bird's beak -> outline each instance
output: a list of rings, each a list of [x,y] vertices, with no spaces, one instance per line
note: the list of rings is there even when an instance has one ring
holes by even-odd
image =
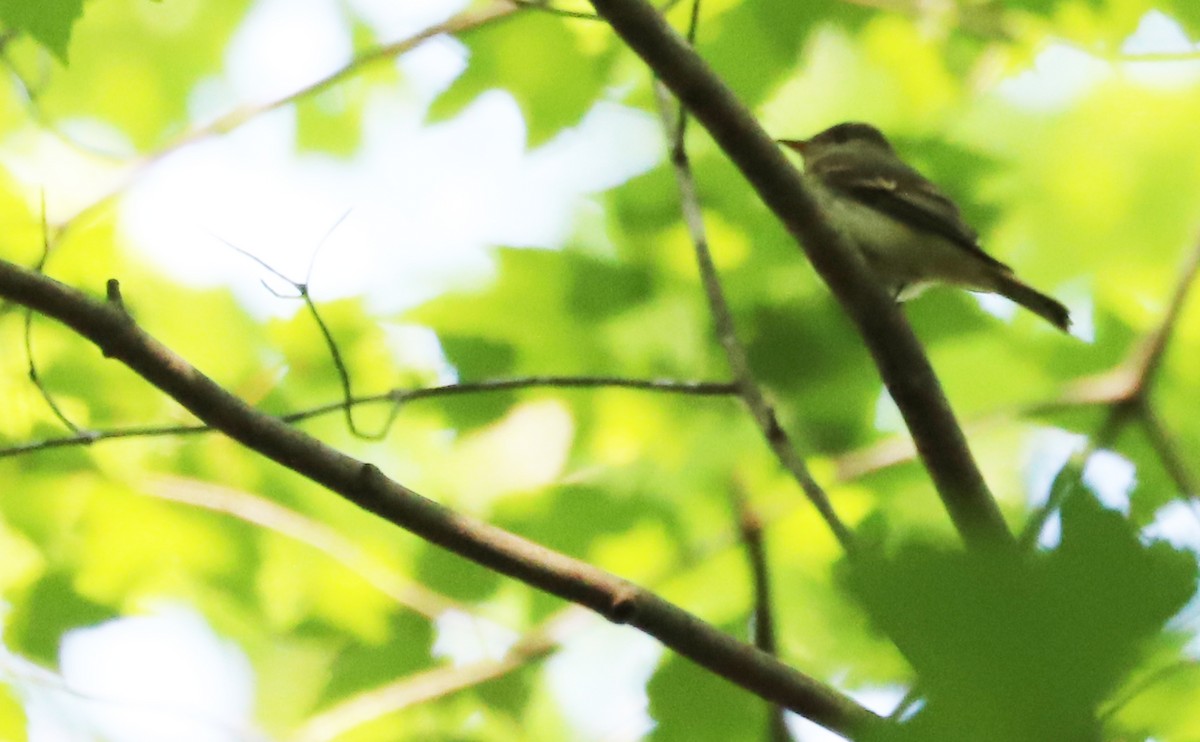
[[[787,140],[781,139],[777,140],[777,143],[785,146],[803,155],[809,145],[809,140]]]

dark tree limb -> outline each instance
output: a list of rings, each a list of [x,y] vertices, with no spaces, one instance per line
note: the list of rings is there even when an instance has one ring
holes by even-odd
[[[853,738],[883,723],[878,717],[840,692],[784,664],[768,654],[734,638],[653,593],[583,562],[546,548],[490,524],[459,514],[389,479],[377,467],[341,453],[279,419],[255,410],[139,328],[121,303],[97,301],[68,286],[5,261],[0,261],[0,295],[61,322],[97,345],[105,356],[120,361],[198,417],[234,440],[398,526],[485,567],[594,610],[615,623],[627,623],[660,640],[667,647],[769,701],[780,704],[833,731]],[[119,295],[111,281],[109,297]]]
[[[968,447],[967,443],[938,381],[910,326],[864,263],[825,222],[796,169],[786,159],[773,140],[700,57],[654,8],[641,0],[591,0],[596,9],[707,130],[797,241],[861,333],[889,392],[901,412],[922,459],[947,510],[963,539],[972,547],[995,546],[1010,547],[1015,543]]]

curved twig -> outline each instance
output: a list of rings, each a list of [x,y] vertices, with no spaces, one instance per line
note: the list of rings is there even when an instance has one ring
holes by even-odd
[[[455,383],[410,389],[395,389],[378,394],[352,398],[349,403],[354,406],[391,403],[394,411],[389,419],[393,422],[400,408],[408,402],[443,397],[543,388],[562,389],[619,388],[694,396],[735,396],[738,392],[734,384],[727,382],[701,381],[680,381],[665,379],[638,379],[604,376],[530,376]],[[202,423],[192,424],[136,426],[103,430],[82,430],[76,435],[25,442],[0,448],[0,459],[56,448],[87,445],[104,440],[177,436],[216,432],[214,427]],[[341,411],[346,403],[340,400],[277,416],[284,423],[296,423]]]

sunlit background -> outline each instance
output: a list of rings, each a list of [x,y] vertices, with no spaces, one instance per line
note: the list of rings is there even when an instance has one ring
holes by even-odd
[[[397,58],[395,84],[371,84],[362,105],[359,137],[334,154],[300,145],[299,106],[287,105],[258,116],[227,134],[204,138],[149,162],[136,156],[143,149],[107,121],[81,117],[10,130],[0,142],[0,161],[31,205],[43,198],[50,223],[62,223],[119,189],[114,222],[120,241],[184,286],[229,289],[254,318],[290,319],[302,306],[277,296],[291,288],[243,253],[308,286],[317,302],[364,297],[371,311],[392,318],[446,292],[483,286],[495,275],[495,245],[554,250],[582,239],[603,255],[604,192],[662,163],[663,139],[653,111],[612,88],[576,123],[531,146],[522,110],[501,79],[449,118],[430,117],[430,107],[471,62],[466,45],[442,35]],[[182,602],[166,601],[140,606],[143,614],[69,631],[59,647],[60,674],[52,674],[6,649],[4,672],[29,718],[29,740],[239,740],[267,738],[255,721],[257,678],[250,658]],[[371,0],[258,0],[238,23],[216,66],[187,96],[188,124],[197,129],[231,111],[285,97],[350,63],[364,26],[378,40],[403,39],[463,9],[462,2]],[[1068,110],[1100,87],[1116,83],[1166,91],[1194,88],[1200,76],[1200,49],[1170,17],[1153,10],[1121,44],[1119,55],[1179,54],[1180,61],[1117,61],[1095,57],[1074,42],[1049,40],[1034,49],[1026,68],[995,74],[987,92],[1035,116]],[[578,740],[636,740],[653,729],[645,688],[662,654],[657,643],[595,619],[582,619],[544,668],[554,699]],[[853,60],[849,38],[833,30],[812,37],[802,73],[781,87],[760,112],[770,131],[800,136],[852,115],[887,125],[903,115],[891,92],[867,101],[816,94],[832,71],[880,64]],[[492,440],[538,441],[538,458],[549,469],[515,474],[509,492],[560,480],[575,427],[568,413],[551,403],[508,418]],[[501,624],[450,609],[436,620],[432,654],[456,665],[503,657],[519,634]],[[1020,476],[1033,505],[1045,498],[1053,477],[1083,437],[1048,427],[1025,443]],[[430,330],[400,319],[383,319],[390,351],[405,364],[447,381],[458,375]],[[1090,462],[1086,477],[1108,507],[1128,512],[1137,468],[1117,452],[1105,452]],[[1071,305],[1079,338],[1094,343],[1093,284],[1082,269],[1046,287]],[[1181,504],[1162,508],[1148,534],[1200,551],[1196,516]],[[847,683],[845,688],[874,711],[889,713],[904,689]],[[158,23],[188,24],[189,3],[136,4]],[[335,117],[349,105],[345,91],[334,88],[304,104]],[[900,430],[899,414],[881,392],[874,426],[881,431]],[[814,742],[838,737],[792,718],[799,739]],[[986,311],[1011,321],[1015,312],[1007,301],[980,297]],[[1057,542],[1057,524],[1052,519],[1040,537],[1047,547]],[[79,34],[102,4],[89,4]],[[548,74],[571,75],[568,64]],[[520,458],[519,445],[501,459]],[[1011,246],[1024,238],[1000,235]]]

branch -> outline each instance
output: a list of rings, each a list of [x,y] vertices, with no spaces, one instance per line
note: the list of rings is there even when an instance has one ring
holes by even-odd
[[[663,86],[656,82],[655,91],[664,132],[672,144],[670,153],[680,194],[682,214],[692,242],[702,283],[719,342],[724,352],[740,396],[780,464],[790,473],[847,553],[853,552],[854,536],[838,516],[822,487],[818,484],[779,421],[774,407],[769,403],[752,373],[747,352],[737,336],[732,317],[709,247],[698,194],[683,140],[686,124],[685,108],[680,107],[680,116],[677,121],[670,116],[669,96]]]
[[[377,432],[368,434],[359,429],[353,415],[354,406],[351,402],[354,398],[351,374],[338,344],[311,295],[310,291],[312,272],[315,265],[316,253],[311,256],[307,274],[304,281],[297,281],[287,276],[257,256],[229,242],[222,240],[227,246],[258,264],[277,278],[291,285],[317,327],[328,350],[343,394],[342,408],[347,429],[354,436],[361,439],[376,442],[383,440],[386,436],[394,417],[394,413]],[[347,212],[331,228],[326,237],[346,218]]]
[[[627,623],[656,638],[680,654],[769,701],[780,704],[838,733],[850,737],[878,727],[883,721],[842,693],[779,662],[768,654],[735,639],[653,593],[583,562],[546,548],[497,527],[453,511],[386,477],[377,467],[345,455],[272,416],[257,411],[230,393],[143,331],[123,309],[88,298],[79,291],[5,261],[0,261],[0,295],[52,317],[97,345],[105,357],[117,359],[204,421],[238,442],[394,524],[467,559],[536,588],[594,610],[615,623]]]
[[[638,379],[609,376],[565,376],[540,375],[534,376],[455,383],[432,387],[389,392],[379,397],[400,403],[428,398],[514,390],[538,387],[570,389],[609,387],[698,396],[732,396],[738,392],[735,384],[728,382],[704,381],[681,381],[669,379]]]
[[[83,432],[63,411],[48,388],[43,383],[37,367],[33,346],[33,311],[27,307],[24,313],[24,344],[27,363],[27,375],[31,382],[35,386],[54,417],[74,435],[80,436]],[[33,269],[41,274],[50,255],[50,244],[49,228],[47,224],[45,195],[43,191],[41,201],[41,226],[43,239],[41,253]]]
[[[390,403],[395,405],[387,423],[390,427],[406,402],[433,398],[537,388],[579,389],[590,388],[620,388],[695,396],[732,396],[738,394],[735,385],[728,382],[702,381],[681,381],[666,379],[638,379],[604,376],[556,376],[546,375],[463,382],[411,389],[398,388],[379,394],[352,398],[348,401],[328,403],[277,416],[284,423],[294,423],[342,411],[348,406],[354,407],[373,404]],[[82,430],[74,435],[26,442],[0,448],[0,459],[56,448],[89,445],[102,440],[178,436],[216,432],[214,427],[202,423],[192,424],[140,426],[102,430]]]
[[[1187,498],[1192,499],[1200,497],[1200,486],[1188,467],[1178,444],[1169,433],[1153,408],[1147,406],[1141,418],[1141,422],[1150,444],[1158,456],[1161,463],[1178,490]]]
[[[1083,400],[1100,399],[1109,407],[1099,430],[1092,436],[1085,447],[1073,455],[1056,476],[1046,503],[1032,514],[1018,540],[1024,548],[1032,548],[1046,521],[1081,478],[1088,460],[1095,451],[1112,446],[1126,425],[1136,421],[1144,427],[1152,447],[1169,475],[1186,497],[1195,497],[1197,490],[1180,453],[1154,410],[1150,400],[1150,393],[1192,285],[1200,268],[1200,242],[1196,243],[1182,264],[1163,317],[1153,332],[1114,370],[1076,385],[1075,396]]]
[[[975,462],[940,385],[910,326],[862,261],[825,222],[799,174],[734,95],[659,14],[642,0],[591,0],[597,10],[676,95],[709,132],[797,241],[861,333],[889,392],[901,412],[947,511],[964,540],[973,547],[990,545],[1011,546],[1014,542]]]
[[[1167,304],[1167,308],[1158,327],[1148,338],[1135,356],[1133,366],[1136,370],[1136,381],[1129,393],[1130,397],[1145,397],[1153,383],[1160,367],[1168,344],[1174,332],[1191,288],[1200,269],[1200,241],[1197,241],[1182,263],[1174,288]]]
[[[739,486],[734,486],[731,496],[738,522],[739,531],[751,572],[754,590],[754,606],[752,614],[754,646],[774,656],[777,652],[767,553],[763,535],[763,521],[749,502]],[[791,739],[785,720],[784,710],[775,704],[769,707],[767,739],[771,742],[787,742]]]

